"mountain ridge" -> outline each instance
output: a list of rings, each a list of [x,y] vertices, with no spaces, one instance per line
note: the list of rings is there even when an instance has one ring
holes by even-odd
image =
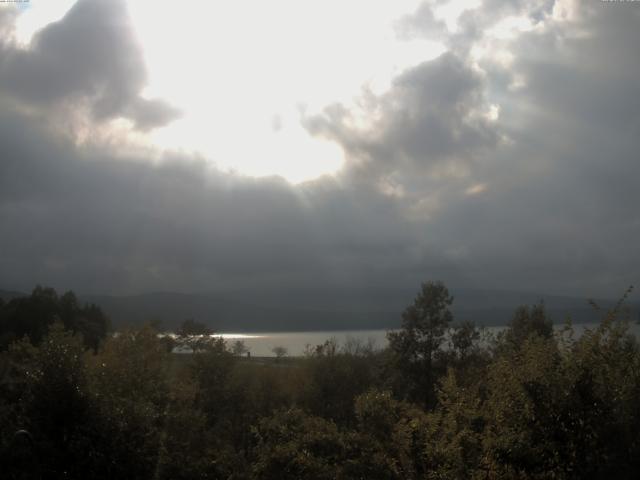
[[[228,332],[358,330],[396,328],[400,326],[402,311],[411,303],[416,292],[410,289],[361,288],[357,289],[325,288],[321,289],[290,291],[205,293],[155,292],[127,295],[77,294],[82,303],[96,303],[108,315],[115,329],[126,325],[135,326],[153,320],[161,329],[174,330],[184,319],[191,318],[206,324],[215,331]],[[514,291],[451,288],[454,299],[452,310],[455,321],[472,320],[478,325],[493,326],[505,325],[519,305],[530,305],[542,300],[549,315],[556,324],[562,323],[568,315],[574,323],[586,323],[599,320],[597,314],[586,299],[568,296],[539,294]],[[0,297],[6,301],[25,294],[17,291],[0,290]],[[602,309],[611,308],[616,302],[609,299],[596,299]],[[637,318],[640,303],[630,302],[632,318]]]

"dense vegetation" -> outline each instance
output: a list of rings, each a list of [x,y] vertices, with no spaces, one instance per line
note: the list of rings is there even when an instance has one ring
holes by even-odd
[[[39,344],[46,335],[50,326],[57,321],[61,323],[66,330],[81,336],[85,346],[92,349],[96,352],[100,343],[106,336],[109,326],[107,318],[98,306],[92,304],[80,305],[76,295],[70,291],[58,296],[54,289],[37,286],[29,296],[13,298],[6,303],[0,298],[0,350],[5,350],[12,342],[27,337],[30,342],[35,345]]]
[[[355,341],[341,346],[330,340],[309,350],[305,358],[282,358],[277,361],[244,358],[240,346],[230,348],[220,339],[199,337],[192,354],[171,354],[172,343],[159,337],[151,325],[106,337],[106,322],[97,307],[79,307],[70,293],[58,298],[51,290],[38,289],[28,298],[1,305],[0,416],[0,459],[4,478],[251,479],[401,479],[520,478],[525,479],[634,478],[640,468],[640,351],[636,338],[630,334],[621,303],[603,315],[600,325],[576,338],[569,323],[555,333],[542,305],[518,308],[509,327],[496,338],[488,338],[472,324],[455,325],[449,309],[453,301],[444,284],[424,283],[413,304],[403,313],[401,329],[389,335],[389,347],[381,352]],[[193,322],[184,324],[183,339],[194,342],[188,333],[200,327]]]

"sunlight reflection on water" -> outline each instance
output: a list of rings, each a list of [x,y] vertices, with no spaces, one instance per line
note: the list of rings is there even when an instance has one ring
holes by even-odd
[[[235,341],[242,341],[253,356],[264,357],[274,357],[273,347],[285,347],[288,356],[302,356],[308,346],[312,348],[334,338],[340,347],[348,341],[358,341],[364,345],[369,344],[375,349],[384,349],[387,345],[386,333],[391,330],[378,329],[372,330],[315,331],[303,332],[262,332],[248,333],[226,332],[217,333],[213,336],[222,337],[230,349]],[[596,327],[595,323],[573,324],[576,339],[580,337],[587,328],[592,329]],[[496,335],[506,327],[503,326],[484,327],[485,334],[492,336]],[[630,322],[629,331],[640,337],[640,325]],[[557,331],[563,328],[563,324],[557,324],[553,326]]]

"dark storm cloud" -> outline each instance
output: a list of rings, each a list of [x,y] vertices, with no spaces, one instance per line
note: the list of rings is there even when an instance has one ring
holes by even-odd
[[[398,171],[415,175],[429,174],[434,167],[448,161],[468,161],[479,151],[494,147],[498,140],[498,135],[493,125],[481,115],[484,104],[482,78],[454,54],[446,53],[434,60],[426,62],[408,70],[395,79],[390,90],[380,96],[368,95],[364,104],[364,118],[377,118],[370,127],[364,129],[354,127],[353,114],[340,104],[328,107],[323,115],[306,119],[306,125],[311,133],[328,137],[340,142],[354,158],[365,158],[371,168],[384,173]]]
[[[167,155],[158,166],[130,158],[121,158],[106,150],[76,147],[72,142],[63,141],[29,118],[14,113],[0,116],[0,142],[3,160],[0,166],[0,222],[3,226],[0,283],[26,287],[37,281],[89,291],[141,291],[157,289],[204,290],[246,286],[292,285],[352,281],[387,267],[395,270],[413,260],[408,249],[411,227],[405,224],[397,207],[372,190],[351,191],[328,179],[296,188],[277,178],[256,180],[213,171],[202,159]]]
[[[138,97],[146,78],[138,50],[129,34],[112,38],[121,11],[108,2],[81,2],[60,22],[37,34],[30,51],[20,51],[6,43],[0,66],[0,214],[0,287],[29,289],[36,282],[87,292],[128,292],[158,290],[200,291],[328,285],[412,286],[425,279],[440,278],[451,284],[585,295],[614,295],[637,280],[640,252],[635,246],[640,235],[638,140],[640,136],[640,67],[635,50],[640,41],[640,8],[601,3],[579,9],[573,18],[553,19],[551,2],[488,2],[461,17],[461,30],[446,39],[452,51],[402,72],[385,94],[364,93],[356,110],[340,104],[330,105],[322,115],[303,118],[309,132],[336,140],[347,153],[346,167],[337,175],[294,186],[276,178],[253,179],[215,170],[204,158],[166,153],[158,164],[103,146],[80,145],[55,133],[49,120],[14,107],[21,102],[42,107],[62,101],[90,98],[95,120],[126,114],[144,129],[170,119],[172,112]],[[492,54],[474,61],[469,46],[484,39],[486,27],[511,14],[527,15],[541,27],[495,46],[510,52],[514,61],[505,65]],[[422,6],[417,19],[400,21],[413,35],[442,26]],[[85,37],[86,48],[75,47],[74,55],[82,57],[88,51],[105,56],[106,66],[90,58],[77,62],[66,50]],[[498,120],[486,116],[492,103],[501,106]],[[12,20],[0,17],[0,30],[10,34]],[[16,81],[30,70],[39,74],[24,84]],[[49,60],[62,60],[63,69]]]
[[[498,153],[502,170],[492,174],[495,182],[510,185],[497,198],[491,210],[506,220],[513,240],[526,253],[518,261],[529,274],[532,282],[540,283],[556,271],[564,276],[556,281],[564,287],[603,288],[608,284],[621,290],[625,284],[637,282],[640,251],[633,246],[640,232],[637,207],[640,197],[636,179],[640,178],[640,165],[637,152],[640,135],[640,89],[637,82],[640,66],[631,46],[640,42],[640,10],[610,8],[610,3],[580,9],[570,28],[556,29],[522,35],[512,46],[516,58],[510,69],[523,77],[525,86],[512,92],[505,92],[507,108],[501,123],[510,126],[511,146]],[[493,256],[497,258],[503,251],[496,251]]]
[[[120,0],[79,0],[61,21],[51,24],[36,33],[28,49],[23,49],[5,41],[0,62],[0,92],[16,98],[29,105],[45,109],[60,102],[87,103],[96,121],[122,117],[130,118],[139,129],[146,130],[163,125],[176,118],[180,112],[162,100],[141,98],[140,94],[147,80],[143,57],[132,31],[124,2]]]
[[[0,220],[4,232],[0,254],[0,283],[24,289],[37,282],[85,291],[126,292],[158,289],[207,290],[234,287],[339,283],[388,274],[388,268],[399,269],[412,263],[415,254],[408,239],[410,229],[395,205],[364,184],[354,191],[329,178],[296,189],[280,179],[251,179],[215,171],[205,160],[183,155],[166,154],[159,166],[152,166],[147,160],[119,155],[109,147],[80,146],[52,131],[46,117],[25,115],[14,109],[16,103],[46,108],[60,102],[90,101],[95,121],[122,115],[135,119],[139,128],[149,128],[171,117],[171,108],[139,98],[146,73],[121,3],[84,1],[77,3],[62,21],[47,27],[36,35],[29,50],[19,50],[8,42],[4,44],[0,84],[6,99],[0,120]]]
[[[633,46],[640,43],[640,9],[614,8],[606,4],[584,7],[568,19],[552,19],[553,2],[506,2],[498,6],[486,1],[481,8],[467,12],[460,19],[462,30],[448,38],[454,52],[408,70],[394,82],[392,89],[380,97],[364,96],[362,103],[370,106],[371,118],[378,118],[369,129],[354,129],[350,117],[355,113],[342,106],[332,106],[322,117],[310,119],[307,124],[311,132],[335,138],[350,152],[356,174],[376,181],[387,176],[404,195],[405,211],[425,214],[423,246],[449,260],[448,268],[459,272],[458,278],[470,285],[485,285],[597,295],[599,291],[615,295],[637,280],[640,251],[633,246],[640,233],[638,180],[640,171],[637,153],[640,134],[640,93],[638,83],[640,65]],[[513,63],[505,65],[490,55],[480,60],[477,71],[469,54],[474,41],[482,40],[484,29],[511,15],[526,15],[535,23],[545,19],[545,26],[498,45],[513,55]],[[500,106],[500,117],[495,123],[477,114],[494,102]],[[461,175],[440,175],[449,166]],[[469,25],[482,26],[475,32]]]

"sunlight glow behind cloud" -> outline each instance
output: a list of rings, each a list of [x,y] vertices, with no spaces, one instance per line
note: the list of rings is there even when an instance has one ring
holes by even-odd
[[[426,278],[440,278],[453,284],[554,291],[563,295],[586,291],[617,295],[621,286],[637,282],[639,256],[628,249],[638,235],[637,210],[639,65],[637,55],[639,10],[633,6],[571,0],[484,1],[478,6],[464,0],[434,0],[395,2],[276,0],[269,2],[152,2],[143,0],[49,0],[30,0],[29,4],[0,6],[0,221],[4,228],[0,283],[13,290],[26,290],[38,282],[62,288],[114,294],[154,291],[220,292],[334,288],[414,286]]]
[[[26,46],[30,41],[33,35],[40,29],[52,22],[60,20],[68,11],[72,7],[76,0],[60,0],[56,1],[34,1],[24,4],[16,4],[22,11],[16,22],[16,36],[19,43]]]
[[[423,38],[401,39],[394,29],[394,22],[417,9],[421,2],[417,0],[372,3],[365,0],[312,2],[298,0],[213,2],[197,1],[184,8],[172,2],[137,0],[126,2],[139,40],[150,75],[144,96],[163,98],[183,111],[182,118],[150,134],[151,143],[161,148],[199,153],[222,169],[253,176],[279,175],[295,183],[338,171],[343,163],[343,151],[337,144],[322,138],[314,138],[302,125],[302,116],[315,114],[338,102],[351,109],[364,89],[379,95],[388,89],[393,78],[406,69],[436,57],[444,51],[444,45]],[[75,0],[61,0],[57,2],[33,2],[20,16],[16,25],[17,40],[26,48],[35,33],[49,23],[60,20],[73,5]]]
[[[175,4],[139,0],[128,4],[137,33],[142,44],[150,74],[150,84],[146,93],[166,99],[183,110],[184,118],[154,133],[154,141],[165,147],[199,151],[223,168],[250,175],[280,175],[295,183],[339,170],[343,161],[343,152],[336,144],[312,136],[301,126],[301,115],[320,112],[325,106],[338,102],[349,106],[364,86],[379,94],[389,87],[391,79],[405,68],[435,57],[443,51],[443,46],[425,40],[401,41],[394,34],[393,21],[415,9],[419,2],[414,0],[393,3],[357,1],[302,2],[298,0],[214,2],[199,2],[180,9]]]

